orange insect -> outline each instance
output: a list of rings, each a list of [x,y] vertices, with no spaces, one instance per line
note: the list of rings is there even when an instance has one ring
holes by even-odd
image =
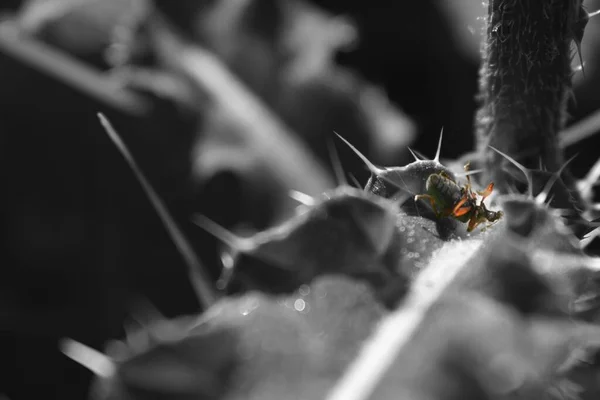
[[[426,194],[420,194],[415,196],[415,201],[420,200],[428,200],[431,205],[434,212],[438,218],[451,217],[465,223],[468,223],[467,231],[471,232],[480,224],[484,222],[495,222],[500,219],[504,214],[500,211],[492,211],[487,209],[484,203],[485,198],[492,194],[494,183],[490,183],[484,191],[480,192],[473,192],[469,175],[467,175],[467,183],[464,187],[460,187],[451,177],[443,172],[429,175],[426,182]],[[477,205],[477,193],[482,197],[480,203]],[[467,172],[471,163],[467,163],[464,168]]]

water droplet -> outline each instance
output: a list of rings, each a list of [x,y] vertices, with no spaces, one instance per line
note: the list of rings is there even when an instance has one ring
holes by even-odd
[[[308,296],[306,295],[310,294],[310,287],[307,285],[301,285],[299,289],[299,293],[303,296]]]
[[[247,316],[248,315],[259,307],[259,302],[257,298],[249,298],[242,304],[240,308],[240,312],[243,316]]]
[[[408,238],[407,239],[407,243],[412,243],[414,242],[414,238],[410,237]]]
[[[294,303],[294,308],[298,311],[303,312],[306,307],[306,303],[304,300],[300,299],[296,299],[296,300]]]
[[[405,232],[406,228],[403,226],[401,226],[397,229],[401,232]]]

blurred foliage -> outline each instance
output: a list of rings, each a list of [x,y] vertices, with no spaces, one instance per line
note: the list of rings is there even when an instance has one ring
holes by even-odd
[[[294,217],[296,204],[287,194],[292,189],[316,195],[336,186],[330,147],[336,130],[378,165],[403,165],[413,161],[408,145],[432,157],[440,130],[444,126],[443,158],[454,159],[474,149],[473,124],[478,75],[480,18],[486,9],[463,1],[372,2],[245,0],[34,0],[6,2],[0,29],[0,81],[2,104],[0,118],[0,172],[5,188],[2,198],[1,353],[0,391],[13,400],[50,396],[67,400],[87,397],[91,374],[59,353],[57,340],[67,336],[98,349],[124,335],[123,322],[131,318],[140,297],[154,303],[168,319],[199,312],[182,259],[134,176],[106,137],[94,114],[106,112],[216,281],[227,250],[218,239],[191,224],[190,215],[199,212],[238,234],[251,235]],[[165,345],[147,353],[147,337],[129,347],[143,350],[124,364],[124,386],[110,386],[122,392],[151,390],[169,377],[184,382],[190,369],[206,371],[216,365],[223,370],[205,398],[218,398],[233,381],[230,398],[262,398],[291,392],[303,397],[324,392],[341,374],[380,318],[391,313],[387,306],[405,295],[405,286],[445,243],[441,222],[409,214],[398,218],[401,240],[377,237],[374,249],[357,245],[390,222],[371,227],[372,212],[345,206],[328,212],[354,216],[345,242],[334,228],[329,236],[307,235],[330,252],[315,261],[314,284],[272,298],[253,293],[221,303],[217,318],[193,325],[186,340],[173,339],[176,354],[186,354],[197,339],[207,349],[184,363]],[[467,380],[476,365],[462,370],[461,357],[476,357],[474,349],[452,355],[430,345],[435,329],[467,329],[475,337],[494,335],[509,325],[521,334],[520,318],[496,305],[452,295],[444,300],[452,311],[448,319],[428,317],[434,327],[415,339],[413,360],[441,360],[439,370],[455,370],[471,395],[487,393],[487,374],[476,382]],[[590,22],[583,48],[587,76],[575,75],[576,107],[571,104],[572,123],[598,109],[597,23]],[[323,270],[334,270],[343,255],[381,268],[360,278],[369,284],[318,276]],[[597,137],[567,150],[580,152],[571,169],[578,178],[597,160]],[[364,184],[370,173],[348,147],[336,146],[344,169]],[[239,265],[265,272],[257,286],[270,287],[275,275],[272,259],[244,256]],[[294,252],[309,260],[306,247],[285,247],[266,252],[284,259]],[[230,347],[239,342],[250,353],[231,368]],[[477,241],[455,251],[462,256],[478,251]],[[344,253],[344,246],[364,250],[360,259]],[[312,387],[296,378],[310,369]],[[491,321],[472,322],[465,317],[487,315]],[[507,278],[497,293],[517,283]],[[470,336],[461,338],[458,350],[470,343]],[[206,68],[194,68],[193,60],[204,60]],[[183,385],[176,390],[209,390]],[[540,323],[532,328],[555,334]],[[358,276],[357,268],[343,274]],[[411,381],[410,373],[398,381]],[[296,361],[288,363],[292,351]]]

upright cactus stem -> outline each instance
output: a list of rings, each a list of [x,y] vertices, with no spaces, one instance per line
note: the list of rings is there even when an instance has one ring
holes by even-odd
[[[581,19],[587,16],[582,8],[582,0],[489,0],[486,38],[483,47],[483,62],[480,74],[480,108],[476,117],[476,132],[479,150],[484,156],[485,163],[492,179],[498,182],[499,189],[503,189],[502,157],[489,149],[491,145],[519,159],[521,163],[530,168],[539,168],[540,162],[550,171],[557,171],[564,161],[557,139],[558,132],[565,126],[567,102],[572,92],[572,43],[578,36]]]

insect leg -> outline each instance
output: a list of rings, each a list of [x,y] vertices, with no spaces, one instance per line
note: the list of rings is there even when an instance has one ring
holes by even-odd
[[[451,214],[449,215],[458,216],[463,215],[471,208],[469,207],[465,207],[465,208],[467,211],[463,212],[458,210],[465,204],[465,203],[468,199],[467,195],[464,195],[456,204],[452,210]],[[460,212],[460,215],[458,215],[456,214]]]
[[[415,201],[422,200],[427,200],[429,201],[436,216],[439,216],[439,212],[438,211],[435,203],[435,199],[431,196],[427,194],[422,194],[420,195],[416,195],[414,198]]]
[[[481,203],[482,204],[486,197],[487,197],[492,193],[494,186],[494,182],[490,183],[484,191],[478,192],[477,193],[482,196]]]
[[[478,220],[476,212],[470,219],[468,224],[467,231],[467,232],[471,232],[481,223]]]

